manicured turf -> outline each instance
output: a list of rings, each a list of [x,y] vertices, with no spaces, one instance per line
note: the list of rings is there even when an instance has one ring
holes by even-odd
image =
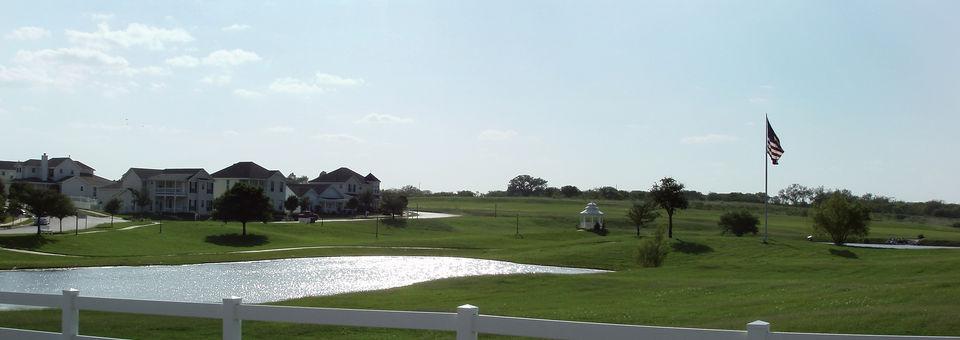
[[[43,242],[30,243],[28,237],[0,237],[0,245],[89,257],[59,258],[1,252],[0,268],[113,264],[180,263],[349,254],[429,254],[500,259],[518,262],[612,269],[615,273],[575,276],[545,275],[492,276],[442,280],[389,290],[300,299],[282,303],[291,305],[414,310],[451,311],[465,302],[481,307],[481,313],[559,319],[674,326],[743,329],[746,323],[758,319],[772,322],[776,331],[960,335],[960,323],[955,322],[960,296],[960,250],[895,250],[847,248],[803,241],[810,232],[810,221],[798,211],[779,208],[770,216],[772,244],[761,244],[758,237],[721,236],[715,222],[725,207],[758,208],[751,205],[705,205],[676,215],[673,249],[662,268],[640,268],[634,259],[638,240],[623,216],[628,202],[598,202],[607,215],[612,234],[604,237],[574,230],[576,216],[586,201],[538,199],[412,199],[410,207],[466,214],[459,218],[432,220],[409,220],[403,225],[381,226],[379,238],[375,238],[375,222],[328,223],[323,226],[249,224],[249,232],[266,237],[267,243],[254,245],[208,243],[207,236],[239,232],[239,225],[210,222],[164,222],[162,235],[157,226],[125,231],[114,230],[97,234],[46,236]],[[142,338],[218,338],[218,321],[151,317],[82,311],[82,334]],[[245,338],[343,337],[352,338],[413,338],[450,337],[443,333],[307,326],[249,322],[243,324]],[[932,220],[922,221],[874,220],[871,237],[924,235],[929,238],[952,241],[960,240],[960,230],[948,227],[949,221]],[[0,326],[57,330],[59,317],[57,311],[0,312]],[[415,251],[394,249],[320,249],[239,255],[230,251],[321,245],[365,245],[442,247],[450,250]],[[516,214],[520,212],[520,238],[516,237]]]

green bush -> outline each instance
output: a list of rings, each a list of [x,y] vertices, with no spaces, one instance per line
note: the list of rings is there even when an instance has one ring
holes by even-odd
[[[757,234],[759,231],[758,227],[759,219],[746,210],[742,210],[734,212],[728,212],[722,215],[721,216],[718,225],[722,230],[723,234],[730,232],[739,237],[749,232],[750,233]]]
[[[956,228],[960,228],[960,222],[956,222],[952,224],[952,227]]]
[[[657,267],[661,266],[667,254],[667,244],[665,236],[666,230],[661,225],[657,230],[653,237],[644,239],[641,243],[638,249],[638,262],[644,267]]]

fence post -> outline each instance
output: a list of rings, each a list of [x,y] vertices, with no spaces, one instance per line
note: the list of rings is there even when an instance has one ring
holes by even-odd
[[[77,307],[77,298],[79,294],[79,290],[71,288],[62,291],[63,296],[61,316],[61,332],[64,339],[73,339],[77,337],[79,333],[79,311]]]
[[[240,297],[232,296],[227,298],[223,298],[222,315],[222,340],[240,340],[242,337],[242,322],[239,317],[239,308],[242,301]]]
[[[770,325],[768,322],[757,320],[747,324],[747,340],[766,340],[770,332]]]
[[[456,340],[477,340],[478,336],[476,329],[476,322],[478,317],[479,311],[478,307],[467,304],[457,307],[457,319],[456,323],[457,335]]]

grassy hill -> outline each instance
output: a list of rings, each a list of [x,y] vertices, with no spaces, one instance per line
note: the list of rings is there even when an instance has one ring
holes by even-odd
[[[261,244],[232,244],[208,240],[208,236],[240,231],[238,225],[209,222],[165,222],[162,235],[157,226],[92,234],[47,236],[46,241],[29,244],[28,237],[0,237],[0,245],[83,256],[75,258],[55,258],[2,252],[0,268],[111,264],[180,263],[349,254],[429,254],[510,260],[516,262],[612,269],[614,273],[578,276],[542,275],[491,276],[442,280],[389,290],[283,301],[288,305],[442,311],[453,311],[457,305],[468,303],[481,307],[481,313],[559,319],[672,326],[742,329],[747,322],[760,319],[772,322],[775,331],[906,334],[960,335],[960,325],[955,320],[960,302],[960,250],[894,250],[845,248],[803,240],[812,232],[809,219],[799,210],[779,208],[770,216],[771,244],[761,244],[757,236],[721,236],[715,222],[724,209],[741,208],[756,210],[758,206],[746,204],[704,204],[675,216],[675,237],[663,268],[640,268],[635,261],[638,239],[623,215],[629,202],[598,202],[606,213],[611,234],[605,237],[573,229],[585,201],[544,199],[414,198],[409,207],[463,214],[455,219],[413,220],[381,226],[377,239],[375,222],[328,223],[322,226],[251,224],[250,231],[265,238]],[[82,312],[82,333],[117,337],[185,339],[219,337],[218,321]],[[291,325],[250,322],[244,324],[245,338],[345,337],[350,338],[449,338],[443,333]],[[871,237],[915,237],[918,233],[937,240],[960,241],[960,229],[948,227],[951,221],[879,219],[871,224]],[[0,326],[57,330],[59,317],[57,311],[0,312]],[[233,251],[321,245],[357,245],[441,247],[447,250],[354,249],[341,248],[250,254],[229,254]],[[515,237],[518,213],[522,238]]]

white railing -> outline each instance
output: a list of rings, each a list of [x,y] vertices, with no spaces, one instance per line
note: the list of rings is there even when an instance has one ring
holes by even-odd
[[[78,290],[68,289],[60,295],[0,292],[0,304],[61,308],[61,333],[4,328],[0,328],[0,339],[58,339],[111,340],[112,338],[79,335],[79,310],[171,316],[222,319],[222,335],[224,340],[240,340],[242,332],[242,320],[306,324],[449,331],[456,332],[456,340],[476,340],[479,333],[557,339],[661,339],[772,340],[960,340],[960,337],[860,335],[770,332],[770,323],[757,321],[746,324],[746,331],[645,326],[565,321],[482,315],[477,307],[466,305],[458,307],[456,313],[313,308],[242,304],[239,297],[224,298],[222,304],[210,303],[195,303],[88,297],[81,297]]]

